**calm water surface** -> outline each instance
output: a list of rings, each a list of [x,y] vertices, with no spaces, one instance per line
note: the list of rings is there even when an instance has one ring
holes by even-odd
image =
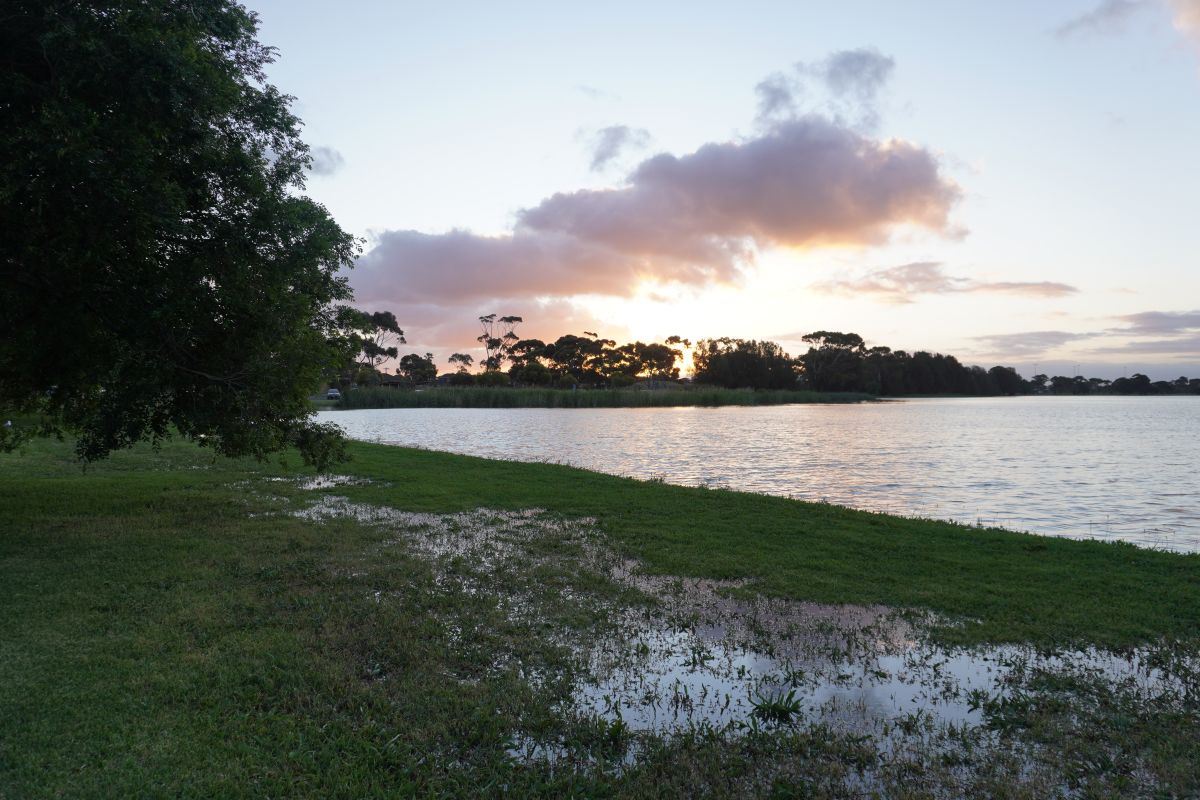
[[[1171,550],[1200,551],[1200,397],[1063,398],[1059,397],[913,400],[861,405],[800,405],[763,407],[598,409],[392,409],[322,412],[320,418],[340,425],[352,438],[496,458],[563,463],[610,473],[690,485],[708,485],[835,503],[863,509],[955,520],[1078,538],[1120,539]]]

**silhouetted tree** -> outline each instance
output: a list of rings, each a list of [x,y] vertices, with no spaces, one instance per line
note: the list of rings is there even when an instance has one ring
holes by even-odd
[[[807,353],[799,357],[807,385],[811,388],[820,391],[863,391],[861,379],[865,348],[863,339],[858,334],[823,331],[817,331],[803,337],[803,341],[811,345]]]
[[[796,361],[777,344],[769,341],[744,340],[725,338],[700,340],[693,351],[694,378],[695,382],[723,386],[729,388],[786,389],[795,388],[797,377]]]
[[[497,319],[496,314],[489,314],[478,318],[483,332],[476,338],[485,348],[484,370],[489,372],[500,370],[508,356],[509,350],[519,339],[515,332],[515,325],[523,321],[522,317],[516,316],[505,316]]]
[[[423,357],[415,353],[400,358],[397,373],[417,385],[427,384],[435,381],[437,377],[437,369],[430,352]]]

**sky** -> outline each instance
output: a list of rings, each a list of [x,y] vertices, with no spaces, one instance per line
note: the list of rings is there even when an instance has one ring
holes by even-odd
[[[949,353],[969,364],[1014,366],[1024,374],[1200,376],[1200,0],[1019,0],[998,4],[946,2],[530,2],[516,3],[250,0],[260,19],[260,40],[279,49],[268,78],[294,100],[315,160],[306,191],[364,244],[350,279],[360,307],[395,311],[408,340],[402,351],[433,352],[442,368],[452,352],[472,352],[480,314],[520,315],[519,334],[548,340],[586,330],[620,341],[729,336],[775,340],[795,355],[806,350],[802,335],[817,330],[854,331],[874,345]]]

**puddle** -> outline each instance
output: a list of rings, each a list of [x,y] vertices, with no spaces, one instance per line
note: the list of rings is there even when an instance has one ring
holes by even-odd
[[[1106,681],[1134,686],[1145,693],[1187,692],[1177,679],[1163,673],[1140,652],[1122,655],[1096,650],[1043,653],[1032,647],[1003,646],[948,649],[931,644],[921,632],[939,620],[929,615],[907,614],[883,607],[834,606],[730,594],[744,586],[736,581],[685,580],[641,575],[627,562],[612,576],[655,597],[660,604],[639,614],[625,611],[614,636],[598,641],[583,653],[591,679],[579,685],[574,702],[578,710],[627,727],[630,731],[662,734],[706,728],[729,730],[821,724],[842,732],[880,737],[915,720],[934,727],[984,725],[985,700],[1005,695],[1017,675],[1064,673],[1102,676]]]
[[[608,547],[593,519],[562,519],[539,509],[504,511],[484,508],[449,514],[410,512],[325,494],[292,514],[316,522],[344,517],[387,528],[391,536],[369,558],[385,558],[388,547],[403,547],[435,568],[434,591],[463,594],[488,603],[519,629],[570,652],[569,697],[552,708],[567,724],[600,722],[625,738],[617,765],[635,762],[647,739],[713,731],[733,738],[755,730],[822,731],[870,742],[875,751],[895,760],[915,752],[918,763],[957,746],[962,771],[979,767],[978,759],[1007,754],[1026,766],[1033,763],[1020,742],[997,734],[995,721],[1031,697],[1060,698],[1065,729],[1072,729],[1076,713],[1100,713],[1116,691],[1135,708],[1192,708],[1200,687],[1200,659],[1190,651],[1175,663],[1161,660],[1170,647],[1118,653],[1096,650],[1041,652],[1031,647],[1008,646],[949,649],[932,644],[926,633],[940,618],[878,606],[833,606],[761,597],[748,583],[649,575]],[[579,760],[562,739],[533,739],[517,732],[509,755],[528,761]],[[525,663],[519,649],[489,654],[494,670],[518,668],[532,686],[555,678],[542,663]],[[445,614],[446,639],[455,647],[474,648],[471,618]],[[594,621],[592,628],[566,625],[568,614]],[[596,592],[590,581],[601,576],[612,591]],[[373,601],[386,602],[386,595],[374,592]]]
[[[342,486],[368,485],[372,482],[368,479],[349,475],[322,474],[324,475],[294,477],[273,477],[265,479],[269,482],[294,483],[300,490],[313,491],[327,489]]]

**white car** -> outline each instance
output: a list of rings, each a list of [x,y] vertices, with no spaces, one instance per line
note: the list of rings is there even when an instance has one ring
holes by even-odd
[[[340,400],[342,396],[340,391],[336,388],[329,388],[326,394],[326,400]]]

